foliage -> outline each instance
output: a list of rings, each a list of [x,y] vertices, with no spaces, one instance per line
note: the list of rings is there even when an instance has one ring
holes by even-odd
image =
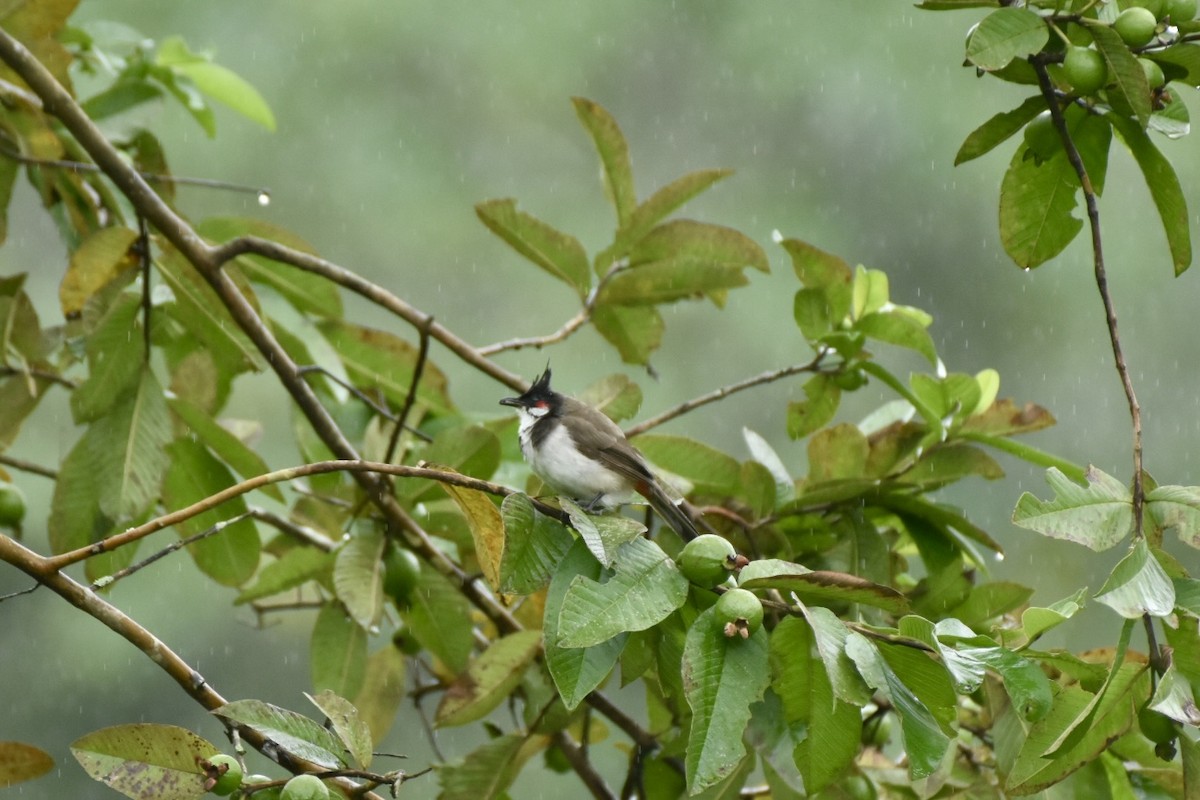
[[[937,355],[927,312],[891,301],[887,276],[781,234],[774,244],[797,278],[792,320],[812,352],[808,360],[743,382],[629,429],[634,441],[737,553],[693,584],[675,562],[685,545],[670,529],[617,515],[590,516],[572,502],[490,482],[496,475],[523,475],[512,418],[477,419],[458,410],[450,378],[474,368],[519,391],[524,384],[490,359],[504,350],[557,344],[590,323],[629,365],[646,365],[661,342],[669,303],[710,300],[716,308],[771,263],[761,245],[732,228],[677,216],[681,207],[730,173],[714,169],[687,174],[639,200],[625,135],[598,103],[576,97],[574,108],[597,153],[617,229],[599,253],[504,198],[479,203],[477,217],[519,256],[575,292],[580,308],[557,334],[476,349],[389,293],[316,256],[300,237],[253,220],[218,218],[190,225],[174,212],[167,159],[148,130],[114,144],[84,124],[141,104],[174,98],[212,135],[207,95],[272,128],[271,110],[245,82],[175,39],[117,54],[65,23],[73,4],[46,0],[4,12],[3,198],[23,170],[71,248],[60,289],[64,326],[41,324],[18,276],[1,280],[0,446],[8,447],[49,392],[67,391],[79,438],[57,468],[46,556],[0,534],[0,556],[139,646],[238,739],[349,797],[418,778],[425,770],[372,772],[373,749],[395,720],[413,660],[434,676],[412,691],[438,695],[438,726],[478,725],[490,738],[474,752],[433,765],[444,797],[501,797],[534,755],[574,771],[594,797],[615,797],[588,756],[606,727],[620,731],[629,759],[623,786],[640,797],[735,796],[761,777],[760,796],[1001,796],[1034,794],[1068,780],[1107,786],[1112,796],[1193,796],[1200,751],[1181,727],[1198,725],[1200,583],[1161,548],[1166,530],[1200,547],[1200,487],[1155,484],[1135,463],[1134,488],[1013,439],[1054,423],[1047,409],[1001,397],[995,371],[951,372]],[[1136,58],[1152,59],[1170,81],[1197,84],[1195,21],[1172,20],[1132,49],[1109,25],[1116,9],[1079,0],[996,7],[968,36],[966,60],[983,74],[1039,86],[1039,94],[986,122],[964,142],[959,162],[984,155],[1047,112],[1057,138],[1030,133],[1018,146],[1000,192],[1001,237],[1017,264],[1031,268],[1057,255],[1084,226],[1072,213],[1082,190],[1099,257],[1098,197],[1114,131],[1147,177],[1178,274],[1192,259],[1180,182],[1146,131],[1182,135],[1188,116],[1168,85],[1152,88]],[[239,588],[238,604],[299,595],[314,606],[310,655],[315,717],[255,699],[227,701],[168,648],[110,604],[119,580],[182,547],[213,582]],[[1110,649],[1084,654],[1035,649],[1036,640],[1080,611],[1084,590],[1044,608],[1029,606],[1030,588],[989,578],[987,562],[1000,546],[963,511],[938,500],[938,490],[971,477],[1000,477],[996,450],[1045,466],[1055,499],[1019,498],[1014,522],[1097,550],[1132,545],[1095,597],[1119,615]],[[129,797],[200,797],[213,785],[215,745],[180,727],[142,723],[110,726],[75,741],[72,751],[88,774]],[[648,433],[657,423],[762,383],[799,376],[801,398],[778,410],[781,429],[807,449],[807,473],[793,475],[764,435],[746,429],[747,460],[689,438]],[[272,471],[255,442],[260,424],[223,417],[234,383],[271,369],[305,464]],[[1099,52],[1110,81],[1078,97],[1057,69],[1067,43]],[[642,397],[633,379],[613,374],[581,392],[617,421],[634,415]],[[52,768],[46,755],[23,743],[0,743],[0,786],[32,779]],[[80,103],[55,97],[39,63],[69,89],[71,74],[113,64],[111,84]],[[381,305],[414,329],[406,335],[357,324],[343,291]],[[892,397],[857,423],[838,419],[844,396],[872,384]],[[603,694],[617,672],[645,693],[647,723]],[[1175,652],[1135,653],[1129,643],[1138,618]],[[141,540],[171,526],[180,542],[134,563]],[[252,775],[240,791],[259,797],[286,782]],[[982,0],[926,0],[931,10],[996,6]],[[922,369],[904,377],[893,365],[905,351]],[[157,194],[141,193],[134,169],[152,175]],[[431,338],[460,361],[433,363]],[[95,594],[64,572],[80,562]],[[63,169],[61,161],[87,158],[104,168]]]

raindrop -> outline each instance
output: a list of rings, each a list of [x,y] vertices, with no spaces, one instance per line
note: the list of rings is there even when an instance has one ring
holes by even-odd
[[[260,206],[265,207],[269,205],[271,201],[270,193],[264,190],[258,192],[257,200]]]

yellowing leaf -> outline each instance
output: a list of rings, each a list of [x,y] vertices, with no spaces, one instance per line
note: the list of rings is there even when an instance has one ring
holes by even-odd
[[[64,316],[70,318],[79,314],[89,298],[110,282],[122,272],[134,266],[135,262],[129,255],[129,248],[139,235],[133,230],[120,225],[98,230],[85,239],[71,256],[70,263],[59,289],[59,296]]]

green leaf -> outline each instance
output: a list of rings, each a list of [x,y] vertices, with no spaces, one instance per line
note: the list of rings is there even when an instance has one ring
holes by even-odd
[[[952,741],[946,734],[930,709],[897,674],[875,645],[858,633],[849,633],[845,650],[869,685],[886,692],[901,719],[904,749],[908,756],[910,776],[915,780],[930,776],[937,769]],[[926,658],[918,652],[917,657]]]
[[[181,37],[168,37],[160,42],[156,58],[157,65],[169,68],[187,77],[205,94],[270,131],[274,131],[276,127],[275,119],[270,107],[255,88],[231,70],[212,62],[209,58],[191,52]]]
[[[926,450],[914,465],[897,477],[900,481],[932,489],[952,483],[972,475],[977,475],[989,480],[999,479],[1005,475],[999,463],[984,451],[963,442],[950,442]]]
[[[97,435],[90,427],[70,450],[60,465],[52,499],[47,527],[51,552],[58,554],[84,547],[107,536],[115,526],[115,522],[101,511],[100,502],[103,480],[97,466]]]
[[[463,425],[444,429],[435,434],[432,442],[420,454],[421,459],[430,466],[445,467],[462,474],[486,480],[492,476],[500,464],[501,456],[501,443],[493,432],[479,425]],[[400,488],[403,496],[412,503],[430,500],[439,493],[440,481],[417,480],[408,482]]]
[[[970,133],[959,148],[954,161],[955,167],[986,154],[1018,132],[1030,121],[1046,108],[1044,98],[1040,95],[1035,95],[1023,101],[1021,105],[1014,109],[996,114]]]
[[[871,701],[872,693],[846,651],[846,643],[849,632],[843,622],[829,609],[818,606],[802,606],[801,610],[812,629],[817,652],[823,664],[835,697],[849,704],[861,707]]]
[[[343,696],[355,696],[361,687],[365,673],[367,650],[366,632],[348,615],[341,604],[331,602],[322,606],[315,621],[310,644],[310,666],[312,685],[316,691],[328,690]]]
[[[523,630],[496,640],[477,658],[470,663],[465,671],[446,690],[436,712],[436,721],[439,726],[454,726],[466,724],[483,718],[507,699],[518,686],[526,669],[539,652],[543,632],[536,630]]]
[[[1023,142],[1017,149],[1002,181],[1000,200],[1000,233],[1005,250],[1018,266],[1025,268],[1036,267],[1057,255],[1073,240],[1083,226],[1083,222],[1071,214],[1076,207],[1077,179],[1063,152],[1040,163],[1028,155],[1028,149]]]
[[[161,257],[154,262],[166,284],[171,288],[174,300],[171,316],[211,351],[215,362],[224,371],[235,373],[251,370],[260,370],[264,365],[254,345],[234,321],[215,292],[198,274],[186,259],[172,248],[165,248]]]
[[[325,689],[315,696],[305,695],[327,718],[331,727],[359,767],[364,769],[369,766],[372,758],[372,742],[370,729],[360,717],[358,709],[351,702],[331,691]]]
[[[227,488],[236,482],[229,470],[196,441],[186,437],[175,441],[168,448],[170,463],[164,479],[163,502],[172,510],[184,508]],[[220,532],[189,545],[189,551],[200,570],[220,584],[237,587],[250,579],[257,567],[261,548],[259,536],[253,520],[244,519],[225,527]],[[194,535],[247,511],[244,497],[237,497],[181,522],[175,526],[182,539]]]
[[[167,797],[185,799],[202,797],[207,793],[204,785],[205,775],[198,762],[219,752],[214,745],[190,731],[174,726],[145,723],[112,726],[90,733],[74,741],[71,746],[72,753],[87,773],[94,779],[135,800],[159,800]]]
[[[409,392],[419,352],[415,346],[391,333],[340,321],[328,320],[317,325],[320,331],[339,354],[347,374],[358,387],[369,392],[379,390],[397,408],[402,406]],[[433,364],[427,360],[424,365],[416,398],[435,412],[442,413],[452,410],[453,406],[448,395],[446,376]]]
[[[54,768],[54,760],[49,754],[38,748],[21,742],[11,741],[0,742],[0,788],[4,788],[40,777]]]
[[[446,665],[447,669],[456,674],[465,668],[474,644],[470,604],[454,585],[434,569],[421,569],[416,586],[410,597],[410,606],[403,615],[409,629],[418,642]]]
[[[1136,126],[1129,120],[1114,115],[1109,116],[1116,131],[1139,165],[1163,224],[1171,253],[1175,274],[1179,275],[1190,266],[1192,259],[1192,248],[1186,199],[1173,167],[1154,144],[1144,130]]]
[[[866,463],[869,452],[869,442],[857,426],[851,423],[843,423],[819,431],[810,438],[807,449],[810,470],[807,483],[813,485],[829,481],[862,477],[865,473]]]
[[[145,346],[139,319],[141,311],[140,299],[130,294],[122,294],[104,316],[86,343],[88,359],[88,378],[71,393],[70,402],[73,420],[78,424],[91,422],[108,413],[136,387],[145,362]]]
[[[370,631],[378,625],[383,610],[383,569],[382,560],[386,539],[378,526],[372,526],[357,531],[342,543],[337,551],[333,574],[333,582],[337,596],[352,619],[365,630]]]
[[[20,170],[20,164],[12,159],[2,159],[0,163],[0,245],[6,241],[9,230],[8,210],[17,176]]]
[[[764,466],[771,474],[775,483],[776,504],[780,504],[793,500],[795,493],[795,483],[779,455],[761,435],[751,429],[743,427],[742,432],[744,440],[753,459]]]
[[[824,290],[828,297],[831,319],[836,325],[848,314],[851,306],[853,273],[848,264],[842,259],[805,242],[794,239],[784,239],[780,243],[791,258],[796,275],[805,287]]]
[[[1073,595],[1053,603],[1047,607],[1032,607],[1023,611],[1021,617],[1021,628],[1026,637],[1027,641],[1031,642],[1049,630],[1067,621],[1082,609],[1086,596],[1086,588],[1082,588]]]
[[[789,723],[802,723],[807,734],[795,745],[793,757],[803,779],[803,790],[811,795],[830,785],[852,762],[859,751],[862,719],[859,707],[836,698],[827,673],[821,661],[810,656],[816,645],[812,629],[805,620],[791,617],[782,619],[771,635],[769,650],[772,688],[782,701],[785,718]]]
[[[1144,616],[1165,617],[1171,614],[1175,607],[1175,594],[1172,582],[1157,560],[1151,553],[1145,539],[1141,538],[1113,570],[1095,598],[1127,619],[1137,619]]]
[[[698,441],[679,436],[655,434],[642,434],[633,439],[636,447],[656,466],[691,483],[699,491],[725,495],[736,491],[740,474],[740,465],[733,457]]]
[[[562,496],[560,503],[571,519],[571,523],[598,562],[605,567],[612,567],[621,546],[643,535],[646,531],[645,526],[635,520],[619,516],[594,516],[584,512],[576,503]]]
[[[1194,487],[1166,485],[1155,487],[1146,494],[1146,510],[1156,523],[1165,530],[1174,529],[1182,542],[1196,548],[1200,548],[1200,487]]]
[[[620,257],[628,253],[629,249],[636,244],[657,224],[675,210],[733,172],[727,169],[707,169],[686,174],[658,190],[634,209],[627,225],[620,228],[609,252],[610,256]]]
[[[740,270],[729,265],[680,257],[636,264],[620,272],[607,282],[600,294],[599,303],[605,306],[613,305],[628,306],[664,304],[719,292],[745,285],[749,281]]]
[[[697,617],[688,631],[683,653],[682,668],[685,695],[693,713],[686,755],[686,768],[689,794],[694,794],[725,779],[737,768],[745,753],[742,737],[750,718],[752,704],[760,699],[769,684],[768,639],[765,629],[761,629],[747,639],[726,636],[713,608],[709,608]]]
[[[644,365],[648,363],[650,354],[660,346],[664,327],[662,318],[657,309],[651,306],[599,306],[593,310],[592,321],[597,331],[616,348],[625,363]]]
[[[97,230],[82,241],[71,257],[69,266],[59,286],[59,296],[64,316],[68,318],[76,317],[82,312],[87,301],[113,280],[119,274],[133,267],[135,263],[129,255],[129,249],[138,236],[137,231],[118,225]]]
[[[520,770],[522,746],[527,741],[521,734],[507,734],[491,740],[471,752],[467,757],[448,764],[436,764],[441,787],[439,800],[506,800],[509,796],[506,791]]]
[[[580,400],[599,410],[615,422],[620,422],[634,416],[640,408],[643,397],[640,387],[627,376],[619,373],[603,378],[585,389],[579,396]]]
[[[811,344],[815,344],[819,339],[832,331],[835,322],[829,300],[828,294],[825,290],[805,287],[798,290],[794,296],[793,315],[797,325],[805,339]]]
[[[617,554],[613,574],[603,583],[579,574],[572,581],[565,595],[559,618],[559,637],[557,644],[561,647],[588,647],[602,643],[623,632],[647,629],[668,616],[686,601],[689,583],[679,572],[671,558],[656,544],[645,538],[639,538],[622,545]]]
[[[1057,695],[1053,707],[1048,715],[1031,727],[1002,788],[1011,794],[1030,795],[1048,788],[1093,759],[1131,727],[1136,715],[1136,709],[1149,693],[1145,664],[1126,664],[1121,666],[1108,684],[1100,702],[1093,705],[1095,697],[1076,685],[1067,686]],[[1088,713],[1089,709],[1093,712],[1091,721],[1080,740],[1066,751],[1047,756],[1047,751],[1062,734],[1072,728],[1081,714]]]
[[[966,56],[971,63],[984,70],[993,71],[1005,67],[1015,58],[1023,57],[1040,51],[1049,39],[1049,28],[1041,17],[1029,10],[1009,7],[997,10],[985,17],[974,30],[967,43]]]
[[[341,296],[336,285],[322,276],[258,255],[241,255],[232,262],[250,281],[272,287],[297,310],[320,317],[341,318],[343,310]],[[316,255],[316,250],[311,244],[286,229],[261,220],[235,217],[212,217],[204,220],[196,225],[197,232],[214,243],[224,243],[239,237],[253,236],[269,240],[310,255]]]
[[[575,237],[562,232],[533,216],[516,208],[516,200],[500,199],[478,203],[475,207],[477,216],[489,229],[526,259],[572,287],[582,299],[587,293],[590,285],[590,273],[587,253]]]
[[[606,191],[617,215],[619,229],[628,227],[637,202],[627,142],[617,123],[608,111],[597,103],[581,97],[573,97],[572,101],[577,115],[591,137],[601,160]]]
[[[258,700],[247,699],[230,702],[214,710],[213,714],[231,722],[246,726],[265,736],[296,756],[313,762],[327,769],[338,769],[346,766],[341,756],[343,745],[335,735],[309,718],[292,711]]]
[[[1053,538],[1063,539],[1081,544],[1095,551],[1109,549],[1132,532],[1133,516],[1131,493],[1124,484],[1094,467],[1089,467],[1087,475],[1088,485],[1084,488],[1072,482],[1057,467],[1047,470],[1046,477],[1055,494],[1054,501],[1042,501],[1027,492],[1020,497],[1012,517],[1013,523]]]
[[[360,716],[370,729],[371,741],[377,744],[382,741],[394,724],[401,705],[406,698],[405,672],[407,659],[402,650],[395,646],[385,646],[367,658],[362,685],[354,700],[354,704],[360,711]]]
[[[330,568],[335,555],[310,546],[297,546],[289,549],[262,569],[254,584],[242,590],[234,601],[235,605],[250,602],[295,588],[326,573]]]
[[[101,476],[100,509],[113,520],[127,520],[138,516],[156,500],[168,461],[164,448],[171,438],[170,418],[162,388],[148,367],[144,366],[140,378],[125,397],[106,415],[95,422],[94,456]]]
[[[854,325],[854,329],[873,339],[913,350],[925,357],[931,364],[936,366],[938,359],[933,341],[924,325],[911,315],[898,310],[887,310],[867,314],[859,319]]]
[[[814,571],[799,565],[775,559],[756,559],[740,571],[737,585],[749,589],[775,589],[787,593],[794,592],[802,602],[833,602],[856,603],[884,609],[894,614],[904,613],[909,605],[903,595],[893,589],[851,574],[824,570]]]
[[[1036,722],[1044,717],[1052,707],[1054,695],[1049,678],[1040,665],[1009,650],[999,647],[973,648],[970,653],[1000,675],[1014,707],[1023,720],[1029,723]]]
[[[592,647],[582,648],[565,648],[558,645],[560,634],[559,620],[564,599],[573,580],[579,576],[595,581],[602,576],[602,567],[591,554],[582,540],[576,540],[560,564],[550,585],[545,602],[544,621],[544,645],[547,667],[567,710],[574,710],[590,692],[599,686],[612,670],[626,643],[627,635],[622,634]]]
[[[1110,101],[1133,111],[1137,121],[1137,126],[1141,129],[1146,128],[1151,112],[1150,89],[1144,71],[1137,59],[1114,29],[1104,25],[1090,25],[1088,29],[1107,66],[1110,86],[1107,90]],[[1113,125],[1118,125],[1118,114],[1112,114]]]
[[[787,407],[787,433],[791,439],[801,439],[831,422],[835,415],[840,404],[841,389],[837,386],[832,377],[826,374],[820,373],[808,378],[803,387],[806,399],[802,401],[791,401]]]
[[[169,409],[188,427],[189,433],[199,438],[209,449],[243,478],[247,479],[267,473],[269,469],[262,457],[233,433],[192,403],[179,397],[168,398]],[[269,484],[261,487],[261,491],[282,503],[285,497],[277,485]]]
[[[505,594],[529,595],[547,585],[573,542],[571,535],[561,523],[536,511],[528,496],[518,493],[506,496],[500,508],[504,526],[504,542],[499,571],[499,590]]]

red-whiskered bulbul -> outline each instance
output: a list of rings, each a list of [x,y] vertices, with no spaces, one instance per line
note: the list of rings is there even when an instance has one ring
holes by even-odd
[[[578,501],[590,510],[609,509],[630,501],[634,492],[641,495],[658,514],[686,540],[698,535],[692,520],[668,494],[649,468],[645,459],[629,442],[620,428],[603,413],[576,399],[554,392],[550,386],[551,372],[548,366],[523,395],[501,399],[499,404],[515,407],[520,415],[519,438],[522,452],[534,473],[552,488]]]

